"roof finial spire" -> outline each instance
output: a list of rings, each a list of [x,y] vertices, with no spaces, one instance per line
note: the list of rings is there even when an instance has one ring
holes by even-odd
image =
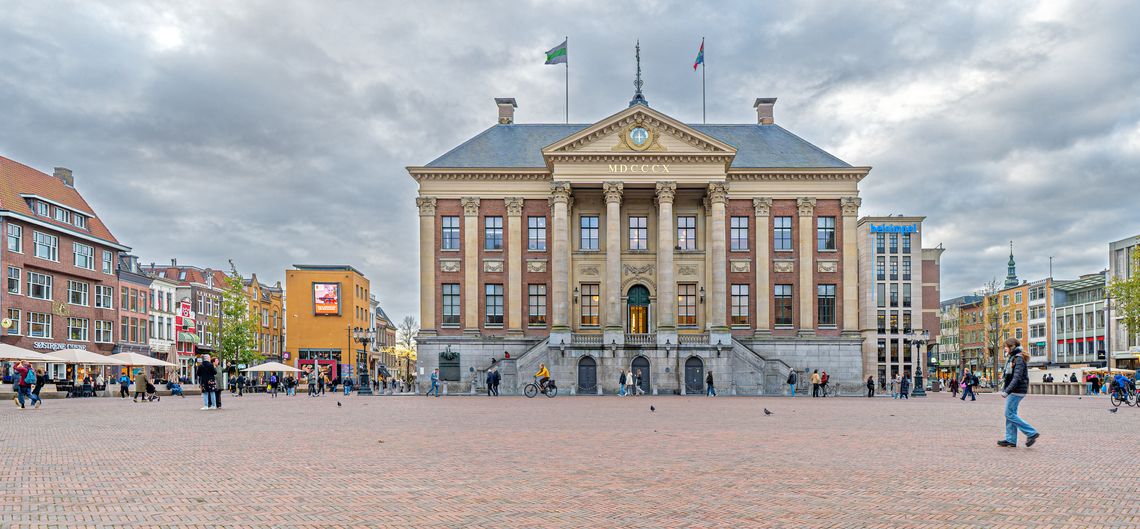
[[[1005,288],[1015,287],[1019,284],[1016,273],[1015,262],[1013,252],[1013,241],[1010,241],[1010,254],[1007,266],[1007,276],[1004,284]]]
[[[636,75],[634,83],[635,89],[635,93],[633,99],[629,102],[631,107],[638,104],[648,106],[648,101],[643,97],[642,90],[643,82],[641,78],[640,57],[640,51],[639,40],[638,38],[635,48],[636,70]]]

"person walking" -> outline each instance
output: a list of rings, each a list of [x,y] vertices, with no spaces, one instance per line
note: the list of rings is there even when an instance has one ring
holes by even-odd
[[[271,374],[268,380],[267,388],[272,398],[276,398],[278,391],[278,380],[276,374]]]
[[[899,392],[900,390],[899,398],[909,400],[910,381],[910,377],[909,372],[904,372],[899,384]]]
[[[819,374],[818,369],[813,370],[811,377],[812,391],[812,398],[818,397],[820,392],[820,388],[821,378]]]
[[[976,400],[976,396],[973,388],[977,381],[977,377],[968,370],[966,370],[963,376],[963,380],[960,384],[962,391],[962,395],[960,400],[965,401],[966,397],[969,396],[972,402]]]
[[[494,374],[496,367],[492,366],[487,370],[485,378],[487,396],[493,396],[493,384]]]
[[[145,369],[140,369],[136,374],[134,382],[135,388],[133,399],[133,402],[137,402],[140,397],[142,398],[143,402],[147,402],[147,398],[146,389],[148,381],[145,373]]]
[[[222,409],[222,395],[224,388],[223,383],[225,380],[225,374],[222,368],[221,362],[218,357],[213,357],[212,362],[216,373],[215,377],[217,382],[214,387],[215,401],[216,409]]]
[[[124,370],[121,374],[118,380],[120,388],[120,393],[119,391],[120,398],[126,398],[130,395],[129,391],[130,379]]]
[[[952,377],[949,383],[952,395],[952,398],[956,398],[959,390],[958,382],[956,377]]]
[[[635,387],[636,395],[642,395],[646,394],[645,390],[642,387],[643,375],[641,369],[638,369],[634,378],[635,382]]]
[[[47,382],[47,378],[44,369],[36,369],[36,380],[32,389],[32,394],[36,400],[36,406],[38,409],[42,400],[40,393],[43,387]]]
[[[244,396],[244,390],[246,383],[246,376],[243,374],[238,374],[236,386],[237,391],[236,396]]]
[[[211,410],[216,409],[217,400],[215,390],[217,386],[216,381],[216,370],[210,359],[209,355],[205,355],[196,368],[195,375],[199,382],[203,398],[204,404],[201,410]]]
[[[501,380],[501,374],[496,365],[494,369],[493,388],[493,393],[496,397],[500,395],[499,391]]]
[[[17,393],[13,400],[21,409],[25,409],[25,402],[31,399],[37,409],[39,406],[39,397],[32,394],[31,389],[36,381],[36,376],[30,364],[26,361],[22,361],[15,365]]]
[[[874,377],[869,375],[866,383],[867,389],[867,397],[869,398],[874,397],[875,390]]]
[[[787,378],[786,383],[788,384],[790,392],[790,396],[794,398],[796,391],[796,385],[798,381],[798,376],[795,370],[791,369]]]
[[[622,397],[626,396],[626,372],[623,368],[621,371],[620,369],[619,379],[618,396]]]
[[[706,397],[713,397],[717,396],[714,384],[714,380],[712,371],[710,370],[707,374],[705,382],[706,382]]]
[[[1003,387],[1000,393],[1002,397],[1007,399],[1004,412],[1005,420],[1005,438],[997,442],[998,446],[1007,447],[1017,447],[1018,429],[1026,436],[1026,447],[1032,446],[1040,436],[1039,432],[1018,416],[1019,404],[1028,392],[1028,376],[1027,363],[1030,355],[1021,348],[1020,341],[1012,337],[1005,341],[1004,347],[1008,362],[1005,372]]]
[[[626,392],[628,396],[636,396],[635,389],[635,383],[633,374],[632,370],[626,370]]]
[[[827,395],[827,387],[830,380],[828,375],[826,371],[823,371],[820,378],[820,392],[821,396],[825,398]]]
[[[436,397],[439,398],[439,369],[435,368],[431,374],[430,378],[431,386],[425,395],[425,396],[429,395],[434,391]]]

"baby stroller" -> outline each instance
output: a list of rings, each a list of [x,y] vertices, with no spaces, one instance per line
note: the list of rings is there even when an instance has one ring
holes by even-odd
[[[160,397],[157,395],[155,386],[152,383],[148,382],[146,386],[146,399],[151,402],[160,401]]]

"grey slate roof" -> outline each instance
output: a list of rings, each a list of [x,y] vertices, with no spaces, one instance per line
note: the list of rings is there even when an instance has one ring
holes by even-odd
[[[426,167],[457,168],[518,167],[533,168],[546,166],[540,151],[545,147],[584,129],[593,124],[496,124],[429,163]],[[737,153],[731,168],[848,168],[850,165],[777,125],[739,124],[694,124],[687,126],[736,148]]]

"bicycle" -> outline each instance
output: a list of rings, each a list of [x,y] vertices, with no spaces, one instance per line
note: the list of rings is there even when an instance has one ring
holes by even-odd
[[[528,398],[534,398],[540,391],[537,377],[535,377],[534,382],[527,384],[524,388],[524,395]],[[557,394],[558,391],[554,379],[548,379],[545,389],[541,391],[549,398],[554,398]]]
[[[1121,403],[1127,404],[1129,406],[1137,406],[1140,400],[1131,388],[1118,388],[1113,390],[1110,396],[1110,401],[1114,407],[1119,407]]]

